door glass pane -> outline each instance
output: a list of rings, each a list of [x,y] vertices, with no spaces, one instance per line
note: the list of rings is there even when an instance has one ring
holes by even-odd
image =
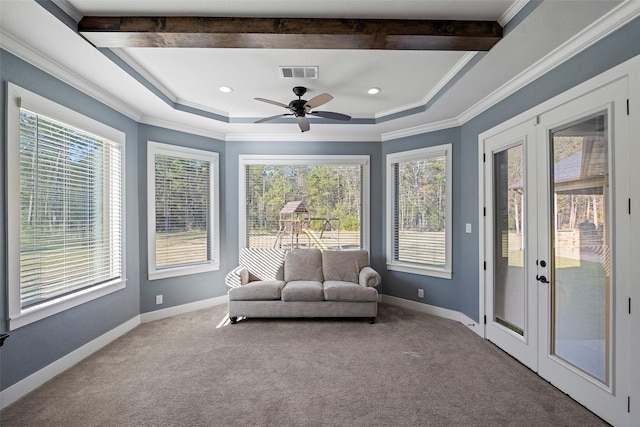
[[[521,144],[494,154],[494,296],[494,321],[512,330],[520,335],[524,335],[525,329],[526,300],[524,266],[524,213],[523,204],[525,191],[524,172],[524,154],[523,145]]]
[[[608,136],[606,111],[550,133],[553,157],[552,180],[553,213],[551,274],[552,298],[552,353],[605,384],[609,382],[609,342],[611,276],[610,251],[610,236],[611,222],[608,199]]]

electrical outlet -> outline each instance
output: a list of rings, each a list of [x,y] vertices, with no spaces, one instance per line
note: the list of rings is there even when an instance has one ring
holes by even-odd
[[[161,293],[160,295],[156,295],[156,303],[157,305],[162,304],[163,304],[163,296]]]
[[[420,298],[424,298],[424,290],[422,289],[418,289],[418,297]]]

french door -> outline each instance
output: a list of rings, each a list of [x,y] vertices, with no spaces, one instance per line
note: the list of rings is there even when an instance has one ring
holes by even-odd
[[[616,425],[628,425],[627,398],[629,391],[629,334],[630,322],[625,303],[629,294],[629,217],[627,208],[629,189],[628,137],[626,108],[627,82],[624,78],[595,90],[509,129],[485,139],[485,257],[486,261],[485,288],[486,337],[598,415]]]
[[[487,239],[486,260],[486,283],[492,285],[486,287],[487,315],[486,337],[508,352],[532,370],[537,370],[538,317],[537,308],[537,289],[535,278],[536,249],[538,236],[536,219],[536,172],[535,127],[528,121],[485,140],[485,181],[486,215],[485,227]]]

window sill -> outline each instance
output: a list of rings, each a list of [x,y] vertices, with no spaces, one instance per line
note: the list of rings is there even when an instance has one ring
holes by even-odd
[[[167,278],[182,276],[206,272],[218,271],[220,267],[218,263],[211,262],[211,263],[202,264],[179,267],[166,268],[158,270],[150,270],[148,277],[149,281]]]
[[[421,266],[413,264],[399,263],[387,263],[387,270],[404,272],[409,273],[440,278],[447,279],[452,279],[452,273],[443,269],[439,269],[431,268],[425,266]]]
[[[114,292],[125,288],[125,280],[118,280],[113,282],[107,283],[70,294],[20,311],[20,315],[12,316],[9,320],[9,330],[14,330],[61,312],[91,301]]]

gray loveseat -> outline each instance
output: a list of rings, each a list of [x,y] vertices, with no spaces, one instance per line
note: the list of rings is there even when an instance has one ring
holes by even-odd
[[[240,317],[367,317],[370,324],[376,322],[378,293],[375,287],[379,285],[381,280],[380,275],[369,266],[368,252],[363,250],[332,250],[304,249],[286,251],[279,249],[241,249],[239,262],[240,266],[228,273],[224,282],[230,287],[228,294],[228,312],[232,324]]]

